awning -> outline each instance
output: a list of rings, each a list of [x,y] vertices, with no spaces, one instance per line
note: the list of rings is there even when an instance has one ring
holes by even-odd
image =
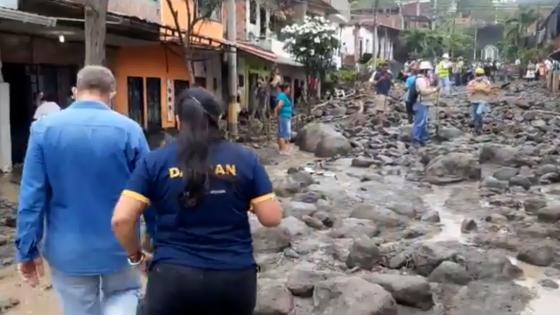
[[[44,26],[48,27],[52,27],[56,26],[57,22],[57,18],[48,17],[37,14],[25,12],[23,11],[11,9],[0,7],[0,19],[5,19],[19,21],[19,22],[35,24]]]
[[[235,46],[240,50],[244,52],[265,60],[271,62],[276,63],[278,59],[278,57],[274,52],[266,50],[257,46],[244,42],[242,42],[238,41]]]

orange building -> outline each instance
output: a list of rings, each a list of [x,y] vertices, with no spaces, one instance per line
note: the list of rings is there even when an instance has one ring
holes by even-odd
[[[117,79],[117,95],[115,101],[115,109],[137,121],[141,126],[150,131],[174,127],[174,102],[176,95],[185,88],[194,85],[202,86],[214,92],[218,97],[222,98],[224,83],[222,73],[222,48],[224,29],[222,22],[223,17],[221,8],[213,12],[211,20],[198,23],[195,27],[193,37],[198,38],[192,64],[193,74],[188,74],[184,55],[176,37],[171,39],[163,34],[175,29],[173,16],[166,1],[160,1],[160,9],[161,41],[157,43],[148,43],[135,46],[119,48],[111,59],[111,66]],[[173,5],[178,14],[178,21],[184,31],[187,26],[186,6],[183,0],[172,0]],[[147,14],[153,15],[153,11]]]

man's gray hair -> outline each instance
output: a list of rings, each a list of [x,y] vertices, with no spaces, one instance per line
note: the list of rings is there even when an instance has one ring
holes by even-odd
[[[78,91],[83,90],[92,90],[97,91],[104,94],[108,94],[116,91],[116,81],[114,76],[112,72],[107,68],[102,66],[94,65],[88,65],[81,69],[78,73],[77,78],[77,82],[76,87]]]

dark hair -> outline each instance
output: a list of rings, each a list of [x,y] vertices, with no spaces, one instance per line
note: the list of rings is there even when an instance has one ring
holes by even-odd
[[[281,91],[283,91],[283,92],[287,89],[291,87],[292,86],[288,83],[282,83],[280,86]]]
[[[192,208],[199,204],[209,187],[210,172],[209,155],[210,145],[224,139],[219,129],[219,120],[222,113],[222,106],[209,92],[202,88],[197,87],[184,90],[180,95],[176,103],[176,112],[181,123],[181,127],[177,137],[179,166],[187,183],[183,192],[180,196],[179,201],[185,208]]]

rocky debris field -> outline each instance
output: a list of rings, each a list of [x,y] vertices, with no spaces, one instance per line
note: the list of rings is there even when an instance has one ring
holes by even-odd
[[[426,147],[417,149],[410,144],[411,126],[407,125],[403,105],[393,100],[388,101],[386,113],[376,112],[373,96],[363,93],[322,104],[312,110],[310,120],[298,133],[296,144],[310,155],[299,154],[280,162],[271,161],[270,168],[277,194],[284,204],[285,218],[279,228],[267,229],[252,220],[256,256],[260,266],[257,314],[353,314],[405,314],[463,315],[482,314],[557,314],[554,306],[560,295],[557,289],[560,276],[560,170],[558,145],[560,141],[560,104],[543,90],[539,84],[513,83],[498,95],[487,118],[485,133],[477,136],[472,133],[469,105],[461,89],[454,97],[442,99],[432,120],[432,140]]]
[[[256,315],[504,315],[517,314],[554,315],[560,295],[558,288],[560,277],[560,151],[560,104],[540,87],[540,83],[513,83],[499,94],[486,119],[485,134],[477,136],[472,134],[468,102],[462,89],[454,97],[442,99],[432,120],[433,139],[425,148],[414,148],[410,142],[411,126],[407,125],[403,105],[393,99],[388,100],[385,113],[377,113],[373,95],[363,91],[316,106],[295,140],[301,151],[290,157],[279,157],[275,150],[265,145],[255,145],[268,169],[286,214],[278,228],[263,228],[254,217],[250,218],[256,258],[260,267]],[[11,252],[15,205],[1,201],[0,206],[0,258],[11,264],[11,255],[2,256],[6,247]],[[0,301],[11,298],[0,293]],[[254,141],[257,137],[245,136],[246,140]]]

